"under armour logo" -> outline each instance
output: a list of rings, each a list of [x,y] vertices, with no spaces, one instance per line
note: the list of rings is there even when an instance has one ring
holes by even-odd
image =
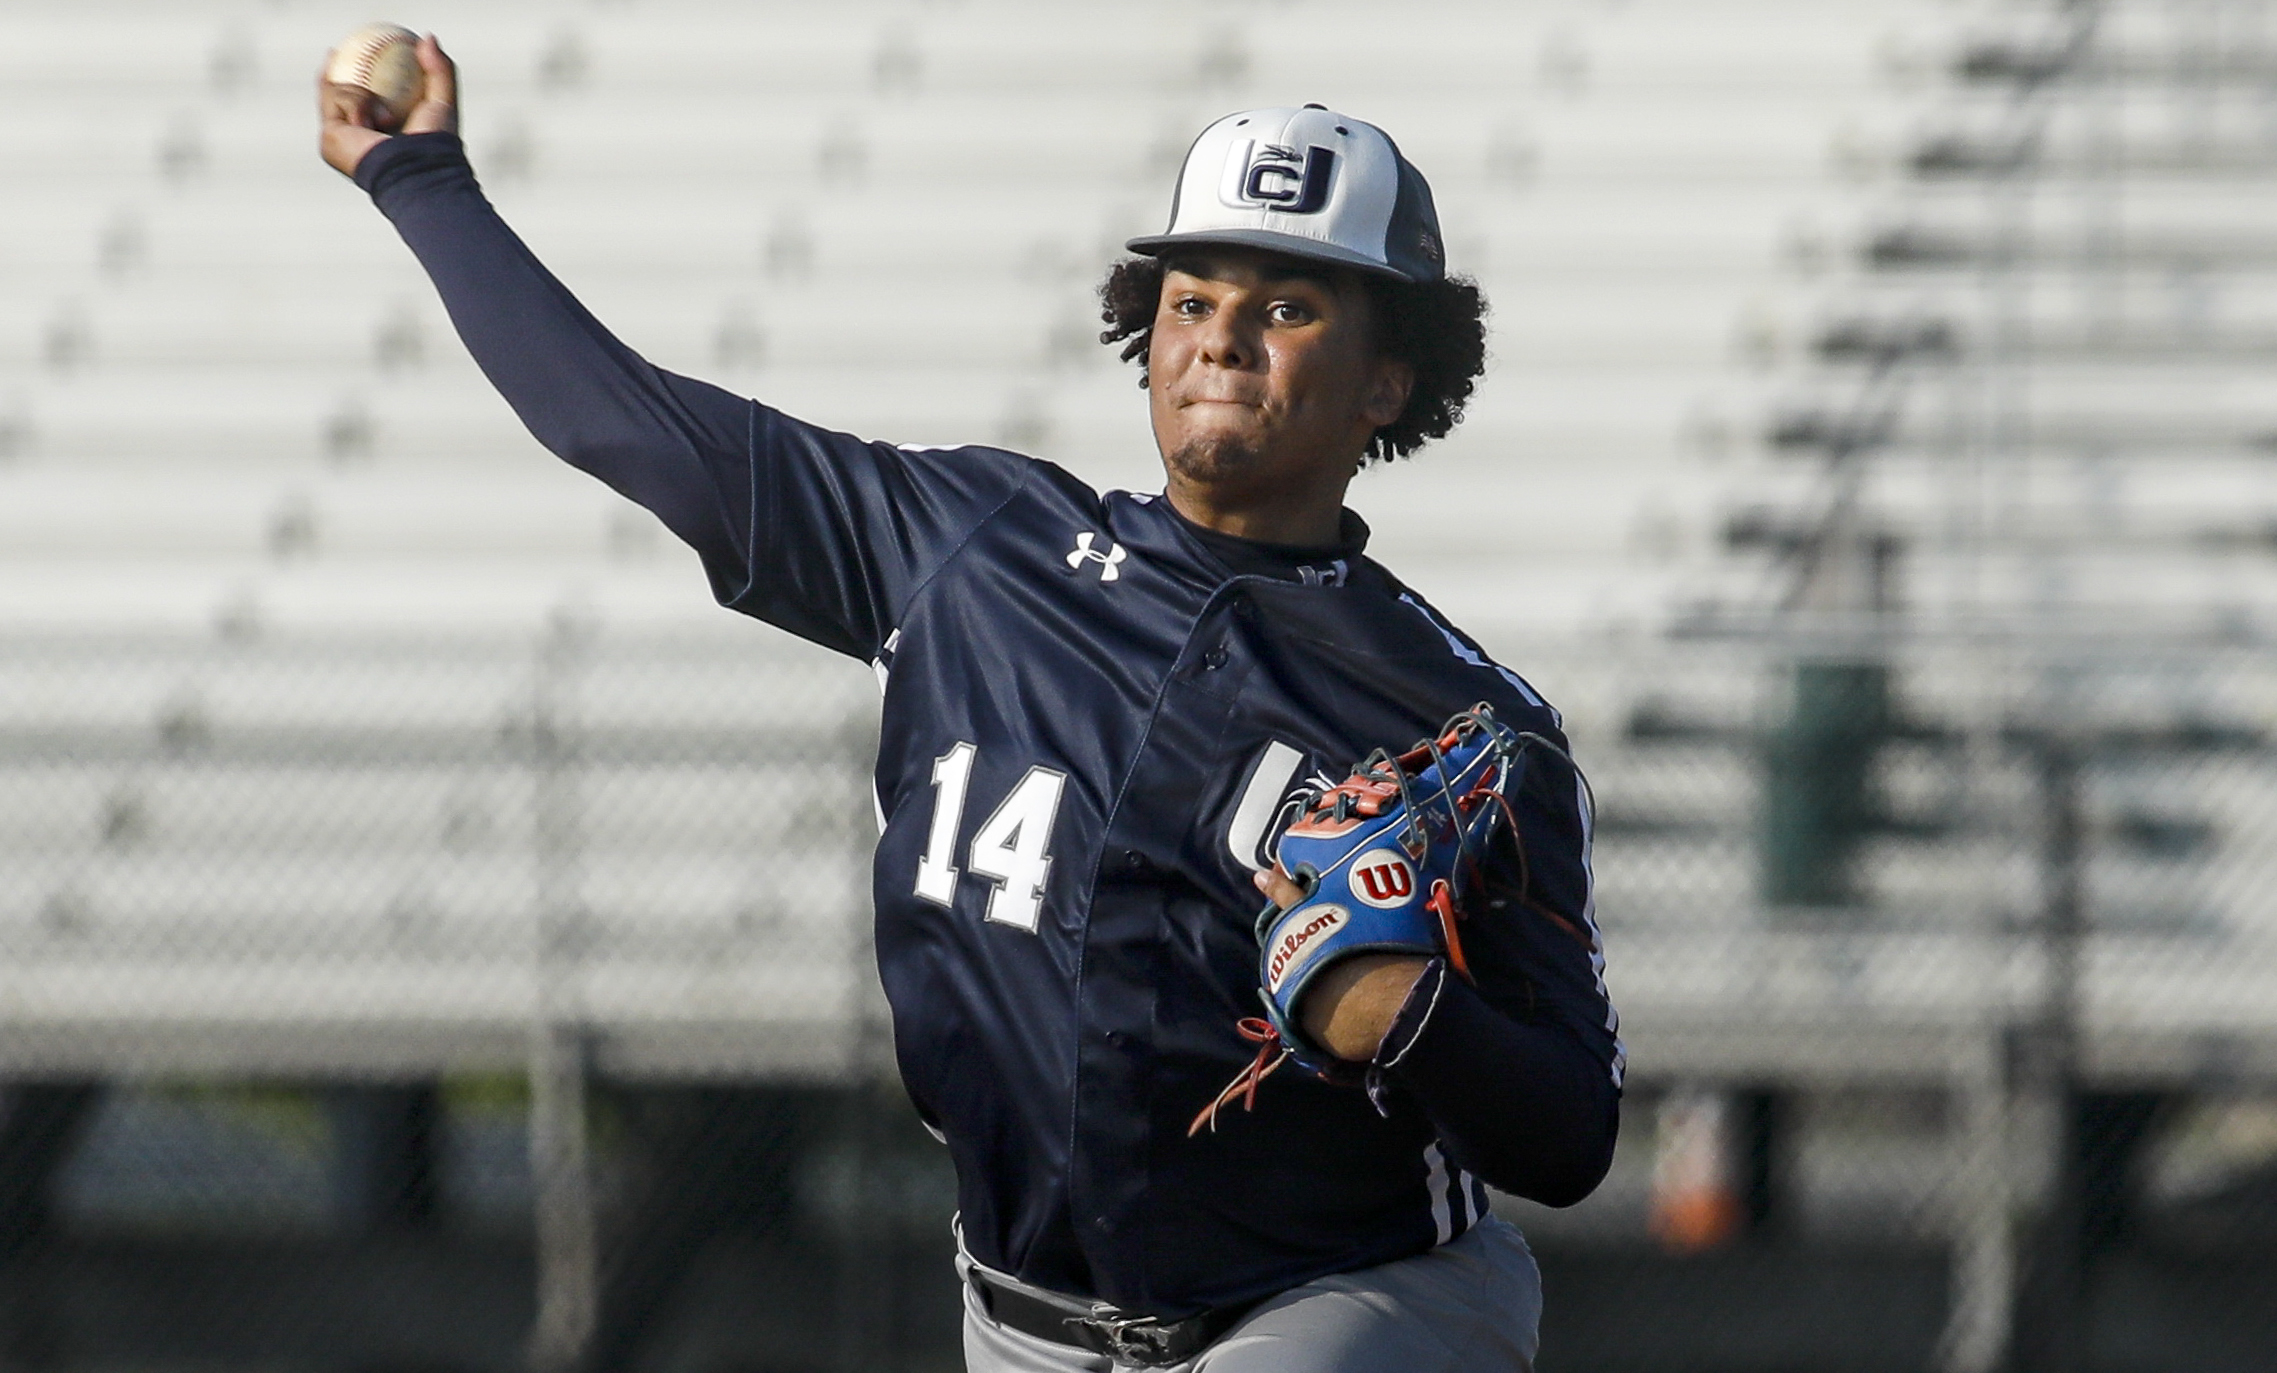
[[[1258,208],[1295,214],[1315,214],[1327,205],[1336,154],[1332,149],[1309,144],[1303,148],[1245,140],[1234,144],[1229,153],[1221,188],[1221,199],[1232,208]]]
[[[1064,557],[1070,573],[1080,571],[1086,563],[1095,562],[1101,565],[1099,579],[1103,582],[1113,582],[1119,579],[1119,566],[1128,555],[1119,544],[1109,541],[1106,549],[1102,551],[1094,547],[1096,536],[1092,531],[1084,531],[1077,534],[1074,548]]]

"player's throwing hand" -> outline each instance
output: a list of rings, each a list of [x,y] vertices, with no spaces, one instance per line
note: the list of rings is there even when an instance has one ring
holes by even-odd
[[[321,67],[318,79],[318,106],[321,122],[320,149],[326,163],[350,178],[364,155],[391,136],[376,126],[376,96],[363,88],[326,81]],[[432,34],[419,39],[415,55],[424,78],[424,90],[398,130],[403,133],[456,132],[458,125],[455,65]]]

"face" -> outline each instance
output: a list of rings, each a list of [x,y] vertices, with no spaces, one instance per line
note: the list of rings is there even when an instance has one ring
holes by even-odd
[[[1215,249],[1169,262],[1148,353],[1151,420],[1170,481],[1247,503],[1333,484],[1339,494],[1356,467],[1374,430],[1399,418],[1413,379],[1409,366],[1378,355],[1370,294],[1355,275],[1255,250]]]

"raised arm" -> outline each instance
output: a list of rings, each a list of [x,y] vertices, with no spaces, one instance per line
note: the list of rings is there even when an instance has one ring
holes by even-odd
[[[532,254],[483,196],[456,132],[457,72],[431,36],[419,44],[426,91],[398,136],[371,127],[371,102],[358,91],[320,83],[321,147],[326,161],[368,191],[430,275],[459,334],[481,369],[541,445],[650,510],[699,553],[718,600],[839,651],[870,659],[893,627],[912,588],[976,525],[1011,498],[1026,478],[1031,461],[985,448],[913,453],[808,425],[722,389],[654,367],[612,335]]]

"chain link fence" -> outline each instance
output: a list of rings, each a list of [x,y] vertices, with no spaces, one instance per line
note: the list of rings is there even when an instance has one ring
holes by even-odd
[[[0,1366],[29,1368],[270,1367],[790,1370],[958,1368],[948,1165],[899,1096],[867,938],[875,695],[864,671],[760,632],[665,640],[566,620],[532,642],[14,639],[0,660]],[[1598,796],[1600,909],[1634,1069],[1619,1160],[1597,1197],[1561,1213],[1505,1199],[1545,1266],[1544,1369],[2261,1368],[2277,1333],[2277,752],[2277,655],[2261,647],[1822,638],[1546,644],[1514,657],[1565,711]]]

